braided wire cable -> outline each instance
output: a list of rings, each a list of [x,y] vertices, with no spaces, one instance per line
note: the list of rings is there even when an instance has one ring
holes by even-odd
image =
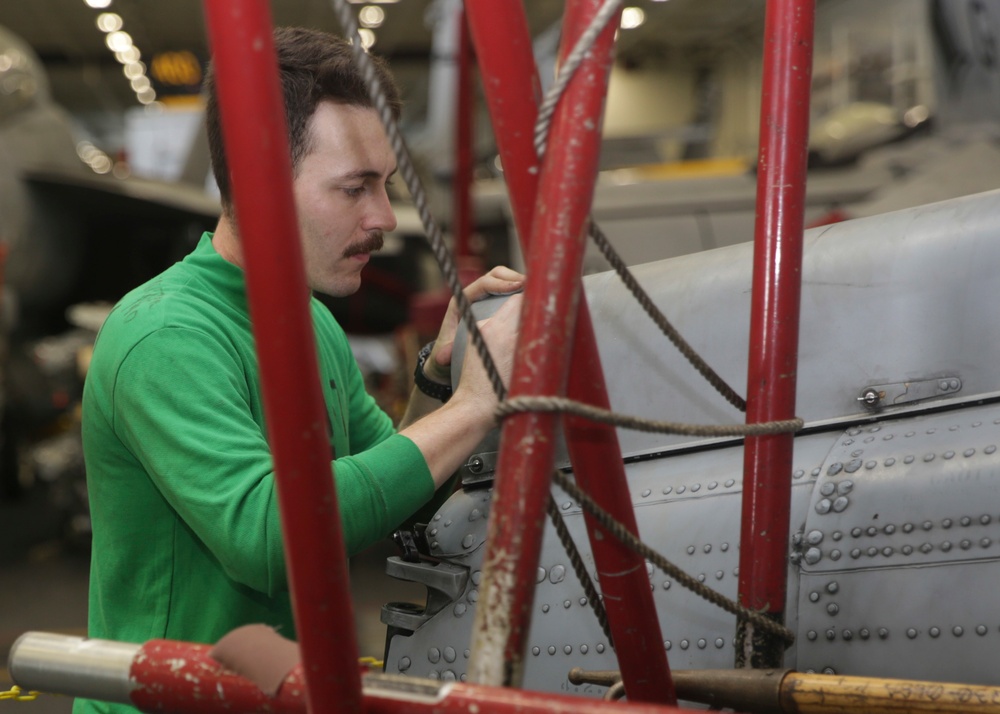
[[[701,437],[737,437],[771,435],[798,431],[805,424],[801,418],[748,424],[704,425],[646,419],[617,413],[563,397],[539,396],[520,396],[505,400],[498,405],[495,412],[500,419],[514,414],[528,412],[565,413],[606,424],[644,432],[674,434]]]
[[[601,628],[611,647],[615,648],[605,608],[599,594],[589,573],[586,569],[583,559],[553,498],[550,493],[547,505],[547,513],[554,527],[561,544],[569,557],[570,563],[583,589],[589,603]]]
[[[620,7],[622,0],[606,0],[577,41],[560,68],[554,83],[547,92],[538,113],[534,130],[534,144],[538,157],[542,158],[546,152],[547,139],[553,115],[560,99],[576,71],[582,63],[599,35],[604,29],[611,17]]]
[[[501,402],[497,413],[503,415],[528,410],[567,411],[584,417],[632,428],[660,431],[665,424],[674,430],[669,433],[688,433],[700,435],[705,427],[644,420],[615,414],[563,399],[524,397],[505,402],[506,390],[472,313],[470,302],[463,292],[454,262],[428,206],[426,194],[377,76],[373,63],[362,45],[357,23],[346,0],[332,0],[333,8],[346,35],[352,39],[353,52],[397,160],[400,173],[410,192],[423,224],[432,252],[453,295],[474,347],[482,360],[494,391]],[[791,642],[795,638],[789,629],[723,596],[694,579],[637,538],[559,471],[552,477],[562,489],[581,504],[601,525],[627,547],[648,560],[697,595],[764,630]],[[607,0],[576,44],[540,110],[535,132],[535,146],[540,158],[544,155],[546,139],[554,110],[572,75],[582,62],[597,36],[620,5],[622,0]],[[650,311],[651,301],[640,287],[642,298],[631,285],[639,286],[599,229],[595,231],[591,220],[591,236],[597,233],[604,238],[595,240],[609,261],[630,288],[646,311],[695,367],[704,374],[692,356],[701,361],[689,346],[685,352],[673,335],[680,337],[658,309],[659,318]],[[611,639],[603,606],[562,519],[551,498],[548,505],[549,513],[606,635]],[[801,428],[801,419],[763,424],[722,426],[714,429],[729,430],[723,435],[751,435],[753,429],[767,428],[778,429],[755,433],[776,433]],[[745,411],[745,402],[741,408],[723,390],[723,395],[738,408]],[[709,381],[718,389],[717,382],[725,383],[717,377]]]
[[[346,0],[332,0],[334,10],[345,33],[351,40],[353,55],[362,73],[372,101],[379,116],[396,157],[399,171],[411,195],[425,230],[430,247],[453,296],[468,330],[470,339],[483,364],[495,394],[501,401],[506,396],[506,389],[476,322],[469,300],[464,294],[452,256],[443,239],[440,229],[429,210],[426,192],[418,175],[404,139],[394,118],[385,93],[377,76],[373,62],[362,45],[358,25]]]
[[[746,412],[746,401],[719,375],[708,364],[680,334],[664,314],[654,303],[610,243],[606,235],[597,223],[592,220],[590,224],[589,235],[626,287],[632,294],[646,313],[695,369],[731,404],[741,412]]]
[[[743,620],[753,623],[757,627],[790,643],[794,642],[796,636],[790,629],[770,619],[762,613],[754,611],[726,597],[692,577],[661,554],[649,547],[603,509],[565,474],[557,470],[553,474],[553,479],[569,496],[575,500],[617,540],[673,578],[682,586],[700,597]]]
[[[731,404],[741,412],[746,412],[746,402],[687,342],[654,303],[629,270],[597,223],[591,217],[589,235],[625,285],[661,331],[701,375]],[[544,156],[547,146],[547,139],[555,109],[575,72],[583,62],[596,39],[612,16],[622,4],[622,0],[607,0],[600,8],[565,60],[552,87],[547,91],[537,117],[534,129],[533,143],[539,159]]]

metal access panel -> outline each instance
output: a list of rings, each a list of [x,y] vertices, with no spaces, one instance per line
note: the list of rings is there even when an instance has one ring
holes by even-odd
[[[983,684],[998,683],[995,654],[1000,641],[1000,482],[1000,405],[984,406],[861,426],[848,430],[831,451],[809,505],[801,546],[801,577],[798,605],[798,669],[882,677],[915,678]]]

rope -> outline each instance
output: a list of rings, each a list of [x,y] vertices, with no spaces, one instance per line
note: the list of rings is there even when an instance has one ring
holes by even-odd
[[[559,70],[556,80],[545,96],[536,120],[534,132],[534,144],[539,160],[545,155],[547,138],[552,118],[559,101],[576,71],[585,59],[593,44],[612,16],[622,4],[622,0],[607,0],[599,9],[586,29],[581,35]]]
[[[654,303],[648,294],[641,286],[610,243],[600,227],[592,220],[590,224],[589,235],[622,281],[660,330],[699,373],[731,404],[741,412],[746,412],[746,401],[716,373],[679,333]]]
[[[731,404],[741,412],[746,412],[746,402],[736,391],[725,382],[685,340],[653,302],[646,291],[641,287],[596,222],[591,217],[589,235],[625,285],[661,331],[702,376]],[[621,0],[608,0],[601,7],[575,45],[563,64],[553,85],[545,95],[534,128],[534,144],[539,160],[544,156],[547,145],[547,138],[555,110],[572,77],[586,57],[597,37],[621,4]]]
[[[385,92],[377,76],[373,62],[362,45],[359,29],[347,0],[333,0],[333,8],[346,35],[351,38],[354,58],[360,68],[369,91],[369,95],[379,116],[396,157],[400,174],[407,186],[421,219],[431,250],[450,289],[469,332],[470,339],[483,364],[494,391],[500,400],[507,394],[505,387],[476,322],[468,299],[464,294],[457,270],[449,250],[444,241],[439,227],[430,212],[426,192],[418,175],[407,147],[389,106]]]
[[[497,413],[501,415],[527,410],[564,411],[605,422],[640,430],[699,435],[706,435],[703,430],[713,429],[712,435],[750,435],[794,431],[802,426],[801,420],[763,424],[708,427],[649,421],[615,414],[563,399],[522,397],[505,402],[506,391],[462,288],[453,260],[429,208],[426,194],[377,76],[373,63],[362,45],[359,29],[347,0],[332,0],[334,10],[347,36],[352,38],[353,53],[397,159],[399,171],[414,201],[433,254],[450,289],[469,332],[469,338],[481,359],[494,391],[501,402]],[[563,475],[556,471],[555,481],[622,543],[648,560],[696,594],[764,630],[791,642],[795,637],[787,628],[728,599],[692,578],[640,541]],[[736,407],[745,411],[745,402],[700,359],[655,307],[610,246],[602,232],[591,223],[591,234],[598,246],[646,311],[687,359]],[[621,4],[621,0],[607,0],[573,48],[540,110],[535,130],[535,144],[539,157],[544,155],[546,139],[555,107],[573,75],[598,35]],[[604,610],[577,551],[574,567],[596,612]],[[559,533],[561,517],[550,498],[549,511]],[[597,614],[602,626],[608,633],[606,618]],[[560,529],[568,536],[564,521]]]
[[[795,637],[790,629],[768,618],[763,614],[749,609],[715,591],[686,573],[662,555],[649,547],[603,509],[587,494],[583,491],[565,474],[559,471],[555,471],[552,478],[569,496],[575,500],[614,537],[629,549],[643,557],[677,582],[700,597],[745,621],[751,622],[757,627],[790,643],[794,642]]]
[[[568,556],[574,571],[583,588],[588,601],[612,649],[614,645],[607,614],[593,581],[585,566],[581,555],[575,544],[551,494],[547,504],[547,512],[559,538]]]
[[[495,414],[501,419],[513,414],[529,412],[565,413],[603,423],[645,432],[676,434],[700,437],[727,437],[758,436],[793,432],[802,428],[804,421],[798,418],[751,424],[707,425],[688,424],[676,422],[651,420],[620,414],[562,397],[530,396],[521,396],[509,399],[498,404]]]

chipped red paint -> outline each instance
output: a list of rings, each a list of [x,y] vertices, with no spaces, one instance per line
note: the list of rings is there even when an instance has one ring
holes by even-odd
[[[768,0],[766,13],[764,62],[761,113],[747,401],[747,424],[793,418],[795,410],[804,211],[815,0]],[[787,559],[793,439],[792,434],[747,438],[745,450],[739,586],[739,600],[745,606],[783,620],[786,595]],[[777,647],[776,654],[756,666],[779,666],[782,647]]]
[[[301,664],[290,672],[274,697],[268,696],[251,681],[224,669],[207,654],[211,648],[205,645],[154,639],[143,646],[133,661],[130,676],[136,686],[131,702],[142,711],[181,714],[201,714],[257,712],[264,714],[302,714],[306,711],[304,679]],[[682,710],[669,707],[637,703],[609,702],[581,697],[399,677],[375,674],[365,677],[363,706],[366,714],[617,714],[668,714]],[[356,665],[351,673],[358,674]]]
[[[225,669],[208,655],[211,646],[163,640],[153,640],[144,644],[133,661],[129,676],[137,686],[131,696],[133,704],[142,711],[175,712],[186,714],[207,714],[211,712],[269,712],[275,714],[301,713],[305,711],[305,688],[300,664],[286,679],[276,697],[269,697],[252,682]]]
[[[541,96],[523,5],[516,3],[509,6],[492,3],[473,2],[466,5],[484,79],[483,84],[499,148],[518,233],[523,239],[522,249],[527,255],[539,178],[537,155],[531,138]],[[654,603],[643,560],[620,544],[588,518],[588,531],[616,649],[620,668],[632,701],[676,702]],[[613,427],[571,418],[566,420],[568,449],[577,479],[597,501],[635,534],[637,528],[616,433]],[[611,408],[585,297],[581,294],[567,388],[569,396],[605,408]]]
[[[243,243],[249,302],[257,348],[270,444],[274,460],[288,572],[300,644],[308,680],[310,708],[312,712],[358,712],[361,706],[360,684],[355,666],[358,651],[349,592],[346,560],[331,469],[332,463],[305,278],[292,193],[291,167],[268,0],[205,0],[204,7],[214,58],[223,131],[232,178],[233,195]]]
[[[461,15],[458,25],[457,71],[455,157],[453,184],[454,207],[452,231],[454,235],[455,255],[458,260],[473,255],[471,241],[473,228],[472,195],[474,152],[474,60],[469,29],[464,9],[457,10]]]

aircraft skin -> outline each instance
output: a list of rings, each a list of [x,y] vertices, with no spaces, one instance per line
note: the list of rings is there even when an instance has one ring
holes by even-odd
[[[784,664],[802,671],[996,685],[995,652],[1000,636],[1000,428],[1000,320],[993,306],[1000,291],[999,191],[962,195],[999,183],[997,113],[982,121],[1000,101],[1000,74],[993,31],[1000,26],[1000,6],[975,0],[931,2],[932,17],[952,44],[939,74],[952,78],[948,98],[987,110],[970,112],[976,130],[949,112],[933,133],[885,148],[887,165],[904,166],[897,196],[888,191],[848,210],[861,218],[809,230],[805,234],[797,409],[806,426],[795,438],[785,624],[797,635]],[[732,599],[737,591],[743,464],[741,439],[700,439],[618,430],[629,486],[642,539],[688,573]],[[414,537],[421,551],[415,562],[389,558],[386,573],[427,586],[425,605],[389,603],[382,610],[387,633],[386,672],[451,680],[466,676],[499,440],[496,432],[479,447],[462,472],[463,486]],[[701,424],[742,423],[742,416],[711,388],[659,333],[613,273],[599,273],[583,280],[613,409],[623,414]],[[727,382],[742,392],[746,384],[752,245],[743,242],[636,266],[635,276],[679,330]],[[603,687],[568,683],[570,669],[616,670],[617,662],[551,525],[547,525],[541,553],[525,663],[524,688],[601,696]],[[681,669],[731,669],[734,665],[735,619],[647,565],[670,667]],[[595,571],[580,505],[554,486],[552,493],[592,575]],[[949,199],[896,211],[907,190],[921,201]],[[556,466],[571,468],[563,448]]]
[[[219,211],[218,202],[200,189],[96,173],[77,155],[77,144],[67,113],[53,102],[41,63],[28,45],[8,30],[0,26],[0,80],[7,91],[0,95],[0,202],[0,237],[8,246],[5,280],[19,307],[19,327],[29,334],[45,334],[66,326],[63,311],[74,302],[117,299],[130,288],[161,270],[183,254],[199,232],[213,226]]]
[[[786,618],[797,639],[784,663],[801,671],[996,684],[993,652],[1000,640],[1000,605],[994,595],[1000,580],[1000,443],[1000,319],[992,306],[1000,288],[1000,242],[996,241],[1000,191],[810,230],[806,233],[797,405],[806,426],[795,439]],[[683,570],[729,597],[736,597],[743,452],[740,439],[700,439],[618,430],[641,537]],[[497,442],[479,448],[463,472],[465,486],[444,505],[417,538],[429,559],[411,563],[390,558],[387,573],[428,586],[426,608],[386,606],[382,618],[390,627],[385,671],[447,679],[464,677],[481,572]],[[612,273],[584,279],[613,409],[624,414],[702,424],[742,423],[743,418],[670,346]],[[746,369],[752,245],[743,244],[640,266],[634,274],[680,330],[728,383],[743,391]],[[615,659],[550,524],[546,527],[531,623],[524,687],[599,695],[600,687],[569,684],[565,676],[571,668],[616,669]],[[670,664],[677,669],[733,667],[735,619],[647,566]],[[554,486],[553,494],[591,573],[595,571],[579,505]],[[870,389],[880,395],[872,407],[861,399]],[[556,465],[569,467],[563,449]]]
[[[74,326],[68,314],[98,313],[80,304],[111,303],[188,252],[202,231],[213,228],[219,210],[218,201],[199,188],[96,173],[79,155],[69,115],[53,102],[41,63],[29,45],[8,30],[0,27],[0,244],[4,248],[2,318],[0,336],[0,497],[17,495],[37,477],[49,483],[53,505],[71,523],[86,523],[72,516],[88,511],[82,497],[83,468],[78,436],[61,416],[78,398],[83,384],[77,368],[77,355],[91,343],[102,318],[93,316]]]

